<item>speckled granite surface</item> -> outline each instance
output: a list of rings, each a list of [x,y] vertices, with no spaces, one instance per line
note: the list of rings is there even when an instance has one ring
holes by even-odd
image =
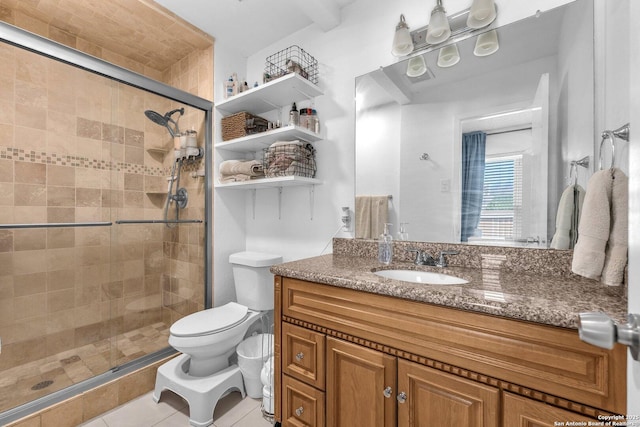
[[[618,322],[626,322],[627,301],[623,287],[608,287],[598,282],[570,274],[542,274],[538,271],[534,272],[506,268],[501,254],[489,254],[479,258],[479,266],[461,267],[454,265],[455,256],[449,257],[453,266],[442,269],[436,267],[416,266],[409,262],[398,260],[387,266],[380,265],[375,258],[356,251],[349,255],[338,249],[337,253],[295,261],[274,266],[270,269],[274,274],[346,288],[483,313],[544,324],[576,329],[579,312],[601,311],[606,313]],[[383,278],[375,275],[373,270],[405,268],[446,273],[466,279],[469,283],[462,285],[426,285]],[[557,254],[564,251],[551,251]]]

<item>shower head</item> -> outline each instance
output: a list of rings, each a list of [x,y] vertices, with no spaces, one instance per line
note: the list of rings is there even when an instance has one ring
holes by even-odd
[[[184,108],[180,108],[171,111],[164,114],[164,116],[152,110],[147,110],[144,112],[145,116],[155,123],[162,126],[166,127],[173,138],[174,136],[180,132],[177,122],[172,119],[171,117],[174,113],[179,112],[182,116],[184,113]],[[168,123],[172,123],[174,126],[173,130]]]

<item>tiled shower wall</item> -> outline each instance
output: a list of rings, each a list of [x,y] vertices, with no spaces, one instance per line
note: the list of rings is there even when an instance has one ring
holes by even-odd
[[[171,142],[167,130],[146,119],[143,113],[148,108],[163,113],[178,106],[161,98],[5,44],[0,44],[0,168],[0,223],[87,222],[162,218],[168,177],[172,161],[172,152],[164,155],[149,148],[170,148]],[[67,349],[110,338],[119,333],[161,320],[169,322],[203,307],[203,256],[204,238],[202,225],[188,225],[169,229],[160,224],[40,229],[0,230],[0,336],[2,340],[1,370]],[[181,218],[204,219],[204,179],[190,176],[201,164],[184,167],[180,185],[189,189],[190,201],[188,208],[181,212]],[[198,130],[201,145],[203,113],[188,110],[180,124]],[[124,355],[112,345],[108,351],[115,365]]]

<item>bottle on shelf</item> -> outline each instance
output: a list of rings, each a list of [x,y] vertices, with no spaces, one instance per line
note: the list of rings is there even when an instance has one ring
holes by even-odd
[[[310,109],[306,108],[301,108],[299,114],[299,126],[304,128],[308,128],[310,115],[308,114]]]
[[[316,133],[320,133],[320,125],[316,110],[312,108],[311,112],[311,116],[309,120],[309,130],[310,130]]]
[[[384,223],[384,229],[383,234],[380,235],[379,240],[378,257],[378,261],[383,264],[388,265],[391,263],[393,256],[393,239],[390,233],[390,229],[391,223]]]
[[[294,102],[289,113],[289,125],[299,125],[299,113],[296,106],[296,103]]]

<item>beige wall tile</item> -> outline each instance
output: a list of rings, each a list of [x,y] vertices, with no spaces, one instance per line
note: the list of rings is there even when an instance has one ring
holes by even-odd
[[[6,183],[10,183],[14,182],[14,161],[8,160],[0,159],[0,182]]]
[[[75,222],[75,208],[59,207],[47,207],[47,222],[54,223],[71,223]]]
[[[118,394],[119,386],[117,381],[114,381],[96,388],[85,393],[83,397],[84,417],[85,421],[95,417],[118,406]]]
[[[22,126],[36,129],[45,130],[46,128],[47,111],[45,108],[29,106],[22,104],[15,104],[15,124],[18,126]]]
[[[20,81],[22,80],[15,80],[15,100],[16,104],[20,104],[22,106],[43,109],[47,109],[47,91],[46,86],[34,84],[30,82]]]
[[[31,251],[22,251],[13,253],[13,268],[14,274],[18,275],[45,272],[46,270],[46,250],[33,250]]]
[[[75,232],[73,228],[51,228],[47,230],[47,249],[63,248],[67,248],[75,246]]]
[[[72,289],[63,290],[50,292],[47,293],[47,313],[53,313],[65,310],[73,309],[75,305],[75,291]]]
[[[77,396],[52,407],[41,414],[42,427],[74,427],[83,422],[83,409],[82,396]]]
[[[14,165],[15,175],[15,183],[38,184],[46,184],[46,165],[37,163],[16,161]]]
[[[14,206],[46,206],[46,186],[38,184],[33,185],[31,184],[22,184],[16,183],[14,186]]]
[[[75,288],[76,275],[76,271],[73,269],[63,269],[61,270],[47,271],[47,291],[53,291],[65,289],[71,289]]]
[[[0,182],[0,194],[2,194],[2,197],[0,197],[0,206],[13,206],[15,193],[14,192],[14,184],[11,182]],[[8,223],[13,222],[12,217],[13,217],[12,212],[5,208],[0,210],[0,219],[0,223]]]
[[[39,316],[46,312],[46,293],[40,293],[26,296],[18,297],[14,298],[14,306],[15,310],[14,315],[14,320],[18,321]]]
[[[128,163],[137,164],[141,165],[144,164],[144,150],[138,147],[127,145],[125,145],[125,162]]]
[[[0,252],[12,252],[14,247],[14,234],[12,230],[0,230]]]
[[[47,165],[47,185],[54,186],[62,186],[71,187],[75,186],[75,168],[69,166]]]
[[[33,250],[46,249],[46,229],[18,229],[14,231],[14,250],[16,251]]]
[[[32,150],[40,152],[46,145],[47,132],[43,129],[36,129],[31,127],[19,126],[15,126],[14,131],[14,147],[19,149]]]
[[[47,271],[53,271],[69,269],[73,269],[76,265],[76,248],[60,248],[58,249],[50,249],[46,251],[46,265]]]
[[[14,294],[16,297],[36,294],[46,292],[46,273],[40,272],[42,273],[34,273],[22,275],[16,275],[14,278]]]
[[[59,207],[66,206],[71,207],[76,205],[76,192],[75,188],[71,187],[65,187],[53,186],[49,185],[47,188],[47,206],[54,206]]]
[[[95,188],[85,188],[77,187],[76,190],[76,206],[81,207],[97,207],[101,206],[102,198],[102,190]]]
[[[99,121],[86,119],[78,116],[76,125],[77,127],[77,136],[80,137],[93,139],[98,140],[102,140],[102,125]]]

